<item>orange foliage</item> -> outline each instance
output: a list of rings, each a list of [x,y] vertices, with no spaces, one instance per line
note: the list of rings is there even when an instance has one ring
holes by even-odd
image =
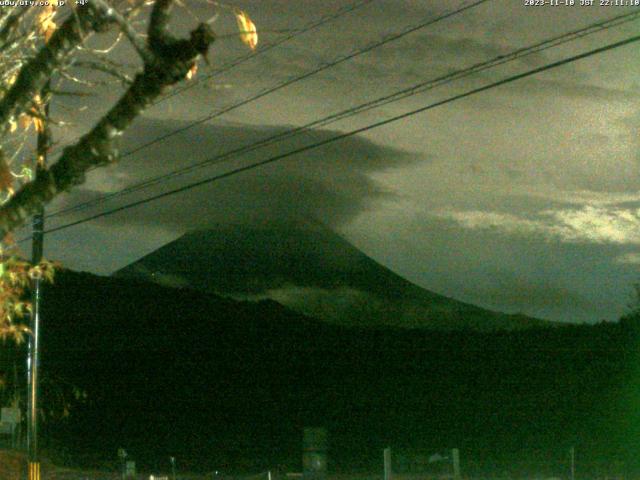
[[[244,11],[240,10],[236,10],[235,14],[239,30],[240,30],[240,38],[242,42],[248,46],[251,50],[255,50],[258,40],[257,30],[255,25]]]

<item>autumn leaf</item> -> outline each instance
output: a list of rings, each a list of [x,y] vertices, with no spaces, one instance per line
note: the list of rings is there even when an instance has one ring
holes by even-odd
[[[28,113],[26,113],[19,116],[17,124],[22,130],[28,130],[33,122],[34,125],[35,123],[35,117]],[[16,129],[14,125],[12,123],[11,128],[12,133]],[[37,124],[36,127],[37,129]]]
[[[36,129],[36,132],[40,134],[44,132],[44,121],[40,118],[36,116],[35,115],[32,119],[34,125]]]
[[[37,133],[42,134],[44,131],[44,122],[40,116],[43,111],[43,103],[41,98],[39,94],[34,95],[34,106],[32,109],[32,113],[33,123],[36,129]]]
[[[18,121],[18,125],[19,125],[21,129],[25,130],[29,128],[32,122],[31,116],[27,114],[23,114],[19,117]]]
[[[55,270],[60,268],[60,264],[46,260],[42,260],[39,266],[41,270],[44,280],[49,283],[53,283],[55,274]]]
[[[31,308],[30,304],[26,302],[16,302],[14,306],[14,310],[17,317],[23,317],[29,312],[30,312]]]
[[[38,33],[44,36],[45,43],[48,42],[51,37],[57,28],[57,26],[53,19],[56,12],[54,2],[53,2],[44,7],[37,19],[37,25]]]
[[[11,191],[14,179],[13,178],[10,167],[7,162],[4,156],[0,156],[0,191]]]
[[[255,50],[258,40],[257,30],[255,25],[244,11],[240,10],[236,10],[235,14],[239,30],[240,30],[240,38],[242,42],[248,46],[251,50]]]
[[[33,280],[39,280],[43,278],[43,270],[41,266],[37,265],[29,269],[28,276]]]
[[[40,96],[36,94],[33,101],[33,106],[30,111],[21,115],[18,120],[18,124],[22,130],[26,130],[33,124],[37,133],[43,133],[45,127],[43,119],[41,117],[43,109],[42,101]],[[12,133],[15,129],[12,124]]]
[[[8,233],[2,240],[3,247],[10,249],[16,247],[17,244],[14,233]],[[0,276],[2,275],[2,271],[0,269]],[[0,263],[0,265],[5,265],[2,263]]]
[[[185,80],[190,80],[196,75],[198,68],[198,67],[197,63],[194,63],[194,64],[191,68],[187,73],[185,77],[187,79]]]
[[[17,324],[7,324],[0,327],[0,337],[4,340],[8,338],[12,338],[14,342],[19,345],[24,342],[24,338],[26,334],[30,334],[30,330],[26,326]]]

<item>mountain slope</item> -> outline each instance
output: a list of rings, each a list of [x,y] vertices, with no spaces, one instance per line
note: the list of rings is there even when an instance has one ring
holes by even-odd
[[[327,321],[348,325],[384,325],[411,328],[461,329],[468,328],[479,330],[514,329],[548,325],[552,323],[520,315],[510,315],[491,311],[428,291],[409,282],[376,262],[336,234],[322,227],[254,227],[225,225],[213,230],[191,232],[115,273],[119,276],[144,279],[171,286],[183,286],[240,299],[272,299],[296,311]]]

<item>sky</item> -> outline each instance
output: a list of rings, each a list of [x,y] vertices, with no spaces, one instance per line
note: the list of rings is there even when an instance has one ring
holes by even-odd
[[[627,310],[640,261],[640,173],[637,129],[640,124],[640,54],[635,43],[472,96],[224,180],[46,236],[45,254],[73,269],[109,274],[193,229],[228,223],[265,224],[313,217],[332,227],[365,253],[402,276],[431,291],[491,309],[568,322],[615,320]],[[106,194],[153,176],[179,168],[393,92],[640,7],[528,6],[521,0],[492,0],[326,70],[131,155],[117,164],[90,173],[84,186],[53,201],[49,212]],[[255,57],[207,81],[192,82],[192,88],[150,108],[123,137],[123,152],[391,35],[467,3],[455,1],[376,0],[261,54],[261,48],[352,3],[345,0],[325,1],[248,0],[232,4],[246,11],[258,27],[260,43]],[[221,164],[202,169],[150,189],[70,215],[47,219],[49,228],[207,176],[334,136],[530,69],[637,34],[636,21],[550,49],[327,126]],[[95,97],[58,100],[52,107],[52,116],[71,117],[72,125],[56,131],[61,145],[87,129],[122,91],[113,86],[95,88]],[[195,79],[249,53],[236,37],[234,17],[223,9],[213,26],[219,37]],[[174,14],[174,31],[182,32],[217,12],[211,4],[191,2]],[[134,64],[136,56],[123,45],[113,52],[115,60]]]

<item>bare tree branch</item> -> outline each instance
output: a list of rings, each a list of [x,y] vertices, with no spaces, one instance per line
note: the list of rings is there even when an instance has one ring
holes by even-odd
[[[68,54],[77,46],[83,42],[83,31],[103,31],[111,20],[90,2],[85,6],[77,8],[78,16],[70,16],[54,34],[49,41],[38,53],[33,59],[22,68],[14,84],[0,101],[0,135],[4,135],[8,131],[11,120],[27,110],[30,106],[34,96],[40,92],[56,70],[61,67]]]
[[[149,51],[145,43],[127,19],[113,8],[109,7],[104,0],[92,0],[103,8],[108,10],[110,16],[118,25],[146,64],[153,61],[152,55]]]
[[[20,21],[30,10],[31,6],[25,6],[20,8],[13,14],[2,19],[3,20],[0,24],[0,45],[4,45],[16,31],[20,23]]]
[[[118,66],[112,63],[101,60],[95,61],[80,61],[74,62],[73,67],[87,69],[98,71],[111,76],[119,80],[123,85],[129,85],[132,83],[132,79],[124,72],[119,69]]]
[[[0,210],[0,239],[35,213],[58,194],[84,182],[86,172],[92,168],[110,163],[118,159],[119,153],[114,143],[124,130],[130,126],[134,119],[158,97],[166,87],[183,80],[200,55],[205,55],[215,37],[209,26],[203,23],[191,32],[190,39],[176,39],[169,34],[167,30],[171,0],[157,0],[152,11],[148,31],[148,50],[152,55],[144,64],[144,70],[136,76],[132,84],[120,99],[92,130],[85,135],[75,144],[64,149],[57,163],[48,170],[39,171],[35,180],[26,185],[11,198]]]
[[[170,10],[173,4],[173,0],[157,0],[151,13],[148,31],[148,40],[150,48],[157,53],[159,48],[164,44],[165,40],[169,37],[168,28]]]

